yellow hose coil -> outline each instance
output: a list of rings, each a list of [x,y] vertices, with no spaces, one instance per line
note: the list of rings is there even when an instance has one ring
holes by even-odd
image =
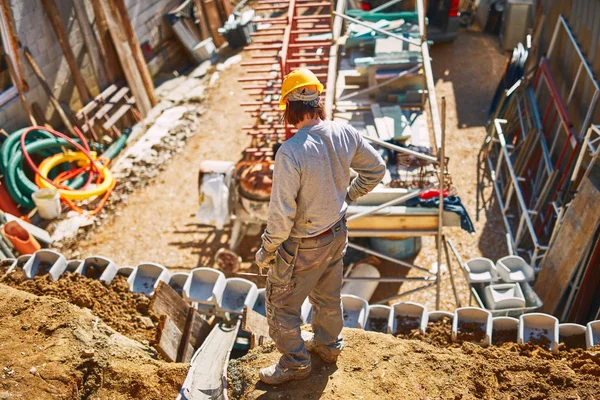
[[[61,197],[71,200],[84,200],[95,196],[99,196],[109,190],[114,181],[114,177],[109,169],[105,167],[101,162],[95,162],[103,178],[102,182],[92,189],[77,190],[57,189]],[[78,161],[84,161],[83,165],[89,164],[89,159],[83,152],[67,152],[65,153],[60,153],[45,159],[38,167],[41,175],[47,177],[51,170],[62,163]],[[36,174],[35,180],[37,185],[41,188],[55,188],[49,183]]]

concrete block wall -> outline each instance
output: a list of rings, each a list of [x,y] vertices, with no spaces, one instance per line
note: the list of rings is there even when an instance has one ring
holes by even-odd
[[[27,46],[43,73],[55,96],[63,103],[76,112],[82,105],[63,54],[40,0],[8,0],[14,30],[22,46]],[[162,41],[173,36],[162,15],[179,4],[181,0],[125,0],[137,36],[140,43],[148,41],[152,48],[160,47]],[[55,0],[61,15],[63,23],[69,35],[69,42],[91,95],[96,96],[101,90],[96,81],[91,60],[87,52],[71,2],[76,0]],[[53,126],[60,126],[60,120],[52,108],[46,94],[28,64],[20,49],[20,70],[29,87],[26,97],[29,104],[38,103]],[[29,121],[18,96],[0,108],[0,127],[10,133],[20,128],[29,126]],[[93,25],[94,17],[90,1],[98,0],[85,0],[89,19]]]

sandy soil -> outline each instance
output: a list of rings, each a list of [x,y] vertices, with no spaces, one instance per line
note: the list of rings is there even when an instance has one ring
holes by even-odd
[[[155,316],[150,314],[148,310],[150,299],[144,295],[130,292],[126,279],[122,276],[116,276],[111,285],[106,285],[95,279],[91,279],[81,275],[67,272],[57,281],[53,281],[49,275],[40,276],[28,281],[21,269],[16,269],[7,275],[0,277],[0,283],[40,296],[50,296],[64,300],[79,307],[88,309],[95,315],[103,320],[106,324],[120,333],[148,345],[154,341],[156,334],[155,324],[158,320]],[[0,268],[0,276],[4,273]]]
[[[290,382],[277,387],[270,387],[259,382],[258,377],[259,369],[277,361],[280,354],[271,346],[259,347],[240,359],[229,362],[229,393],[232,399],[429,399],[514,399],[591,399],[600,396],[600,355],[580,350],[569,352],[563,351],[557,357],[540,348],[513,344],[497,347],[484,348],[470,343],[454,344],[446,347],[417,340],[396,338],[390,335],[344,328],[346,347],[335,365],[322,363],[318,357],[313,357],[312,374],[308,380]]]
[[[175,398],[187,372],[188,364],[168,363],[157,360],[153,350],[114,331],[90,312],[61,300],[46,296],[40,297],[0,284],[0,399],[34,399],[38,400],[53,399],[108,399],[115,400]]]

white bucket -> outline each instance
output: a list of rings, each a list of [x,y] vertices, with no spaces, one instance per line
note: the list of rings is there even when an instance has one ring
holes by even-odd
[[[39,216],[44,219],[55,219],[59,217],[61,213],[60,196],[56,189],[49,188],[45,188],[37,191],[32,194],[32,199],[36,206],[37,207]]]

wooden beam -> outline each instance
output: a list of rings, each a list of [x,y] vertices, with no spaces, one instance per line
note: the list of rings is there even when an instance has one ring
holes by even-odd
[[[152,105],[142,77],[136,64],[130,61],[134,58],[129,41],[126,37],[125,33],[121,27],[120,20],[116,9],[112,8],[112,0],[100,0],[110,34],[123,70],[125,75],[126,80],[135,98],[142,116],[145,117],[151,109]]]
[[[182,337],[181,331],[171,319],[166,315],[160,315],[156,337],[157,349],[162,356],[169,361],[173,362],[177,360],[178,352]]]
[[[196,21],[200,27],[200,31],[202,40],[209,38],[211,35],[205,16],[205,14],[201,0],[194,0],[194,5],[195,15]]]
[[[215,0],[203,0],[204,9],[208,22],[212,39],[214,44],[217,49],[223,44],[224,44],[225,40],[218,32],[218,28],[222,27],[222,22],[220,17],[218,8]]]
[[[13,83],[17,89],[21,101],[24,109],[32,125],[36,127],[37,123],[33,115],[25,97],[24,90],[22,82],[16,72],[15,66],[9,56],[5,56],[5,59],[8,66],[10,76]]]
[[[149,310],[157,315],[168,315],[182,333],[185,329],[186,323],[190,306],[184,299],[180,296],[166,283],[161,281],[157,287],[149,305]]]
[[[134,60],[137,66],[149,99],[152,106],[157,105],[157,100],[154,89],[154,83],[147,65],[133,26],[129,17],[128,11],[123,0],[110,0],[117,12],[118,16],[120,17],[121,27],[128,41],[131,48]]]
[[[99,50],[101,54],[101,60],[107,78],[110,83],[114,83],[119,80],[124,79],[124,75],[119,63],[119,59],[108,28],[108,24],[106,18],[102,5],[99,1],[91,1],[94,12],[96,28],[98,32]]]
[[[59,13],[58,9],[54,0],[41,0],[42,5],[48,17],[50,23],[56,36],[63,53],[80,98],[83,104],[88,103],[91,99],[89,92],[82,75],[81,76],[80,68],[76,60],[70,45],[68,36]]]
[[[46,93],[49,99],[51,104],[55,110],[58,114],[61,120],[65,127],[74,138],[76,136],[71,119],[67,115],[59,102],[54,95],[42,72],[27,47],[24,47],[24,54],[27,61],[40,83],[43,89]]]
[[[73,6],[75,11],[75,15],[79,25],[88,54],[92,62],[94,75],[101,91],[104,88],[108,85],[104,68],[100,59],[100,53],[97,44],[95,40],[93,31],[90,24],[85,6],[84,0],[73,0]]]
[[[246,306],[243,311],[242,322],[241,326],[244,331],[255,334],[256,336],[261,337],[270,338],[268,325],[266,317],[251,309]]]

